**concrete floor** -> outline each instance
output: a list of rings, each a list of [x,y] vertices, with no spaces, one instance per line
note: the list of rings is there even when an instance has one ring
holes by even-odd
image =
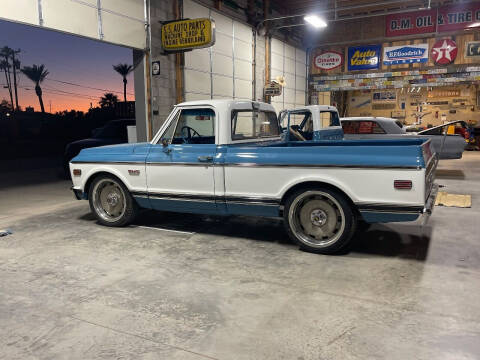
[[[65,182],[45,185],[43,203],[40,195],[22,218],[18,209],[10,209],[17,197],[22,208],[29,203],[24,194],[36,194],[34,186],[13,188],[0,194],[0,228],[9,227],[15,233],[0,239],[0,359],[331,359],[480,359],[480,353],[480,205],[480,153],[466,153],[463,160],[443,161],[439,169],[437,182],[446,185],[449,192],[473,194],[472,209],[436,208],[428,226],[400,225],[376,226],[357,240],[352,251],[344,256],[322,256],[302,252],[289,243],[279,221],[239,218],[227,219],[187,215],[145,213],[135,226],[121,229],[106,228],[96,224],[86,202],[72,201]],[[51,195],[62,192],[55,206],[50,206]]]

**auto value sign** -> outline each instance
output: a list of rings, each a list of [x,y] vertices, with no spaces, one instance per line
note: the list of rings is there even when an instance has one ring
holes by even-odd
[[[348,71],[358,70],[379,69],[381,45],[370,45],[368,46],[357,46],[348,48]]]
[[[206,18],[195,19],[174,21],[164,23],[161,28],[161,37],[163,49],[171,52],[189,50],[195,48],[211,47],[215,42],[215,22]]]
[[[319,69],[324,70],[331,70],[336,68],[342,65],[343,63],[343,55],[340,53],[333,51],[327,51],[322,53],[315,56],[314,59],[314,66]]]
[[[417,44],[413,45],[407,45],[388,47],[384,47],[383,56],[383,64],[386,65],[409,64],[412,63],[424,63],[428,62],[428,44]]]

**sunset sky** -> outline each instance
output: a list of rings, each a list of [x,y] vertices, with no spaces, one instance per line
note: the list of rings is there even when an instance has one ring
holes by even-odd
[[[100,97],[107,91],[90,89],[94,88],[103,89],[113,92],[123,101],[123,84],[121,76],[113,70],[112,64],[125,63],[132,64],[132,50],[122,47],[42,29],[8,22],[0,20],[0,47],[7,46],[16,49],[21,48],[20,60],[22,66],[27,66],[44,64],[50,73],[42,85],[45,110],[54,112],[72,109],[86,111],[92,105],[97,106]],[[24,109],[28,106],[33,106],[36,112],[40,110],[39,102],[34,90],[34,84],[21,73],[19,83],[19,105]],[[8,90],[2,87],[6,85],[5,76],[3,70],[0,74],[0,100],[9,100]],[[127,93],[127,100],[134,100],[133,79],[132,73],[128,76]],[[77,85],[68,85],[61,82],[69,82]]]

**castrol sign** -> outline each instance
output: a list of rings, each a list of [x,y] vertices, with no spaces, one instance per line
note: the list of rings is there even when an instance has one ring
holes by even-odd
[[[324,70],[331,70],[336,68],[342,65],[343,63],[343,55],[340,53],[333,51],[329,51],[316,55],[314,58],[314,66],[319,69]]]

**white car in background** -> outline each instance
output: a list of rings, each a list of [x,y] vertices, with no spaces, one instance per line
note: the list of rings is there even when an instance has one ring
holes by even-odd
[[[432,140],[432,144],[440,159],[460,159],[467,144],[463,136],[456,134],[447,134],[448,127],[458,125],[466,127],[465,121],[454,121],[418,132],[407,132],[400,121],[396,119],[383,117],[346,117],[340,119],[344,134],[344,139],[394,139],[400,137],[427,137]]]

